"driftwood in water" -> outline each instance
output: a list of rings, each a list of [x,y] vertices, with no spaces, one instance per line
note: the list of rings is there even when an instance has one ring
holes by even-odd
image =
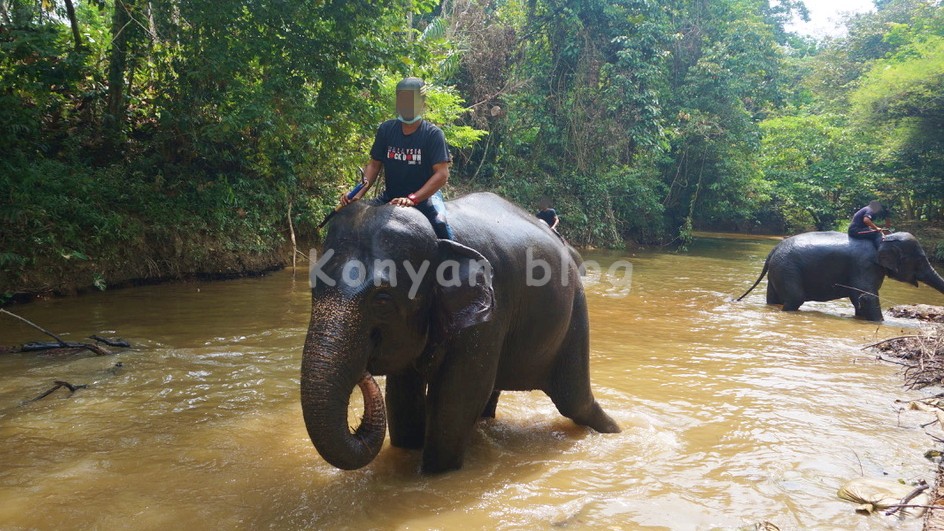
[[[884,354],[894,357],[900,361],[895,361],[879,357],[880,360],[898,364],[906,367],[904,373],[907,387],[914,389],[919,389],[934,385],[944,384],[944,325],[936,325],[917,335],[902,336],[888,339],[870,345],[864,348],[873,348]]]
[[[122,339],[118,338],[105,338],[94,334],[89,336],[89,338],[94,340],[105,344],[112,347],[121,348],[131,348],[130,343]]]
[[[924,304],[916,305],[899,305],[888,309],[888,313],[894,317],[909,318],[932,322],[944,323],[944,307]]]
[[[70,397],[76,390],[87,388],[87,385],[74,385],[68,382],[58,380],[54,382],[55,385],[51,388],[38,396],[23,403],[26,404],[38,401],[46,397],[63,387],[67,388],[70,392]]]
[[[113,353],[105,348],[96,344],[80,342],[67,342],[57,335],[42,327],[26,319],[7,310],[0,308],[0,313],[5,314],[17,319],[26,324],[53,338],[56,342],[33,342],[24,344],[18,348],[0,347],[0,353],[11,352],[30,352],[51,350],[58,349],[82,349],[91,351],[99,355],[110,355]],[[93,335],[91,338],[114,347],[131,347],[126,341],[120,340],[115,340],[103,338]]]

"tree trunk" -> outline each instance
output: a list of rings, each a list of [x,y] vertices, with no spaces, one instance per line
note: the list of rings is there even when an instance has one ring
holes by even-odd
[[[70,23],[75,45],[75,50],[80,52],[83,48],[83,46],[77,18],[74,5],[72,0],[64,0],[68,16]]]
[[[106,126],[106,132],[115,146],[119,143],[124,123],[125,113],[125,76],[130,36],[134,30],[131,15],[134,0],[116,0],[112,22],[112,42],[108,76],[108,85],[107,106],[108,122]]]

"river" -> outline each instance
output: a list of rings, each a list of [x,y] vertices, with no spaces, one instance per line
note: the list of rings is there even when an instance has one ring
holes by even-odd
[[[385,447],[372,465],[350,473],[327,466],[310,443],[301,416],[298,381],[301,351],[310,311],[307,270],[282,271],[259,278],[153,285],[37,302],[10,309],[74,341],[92,333],[122,336],[135,346],[115,356],[0,354],[0,528],[329,528],[376,529],[647,528],[692,529],[737,528],[768,520],[782,529],[920,529],[920,521],[857,514],[835,495],[843,481],[858,477],[932,481],[935,466],[922,456],[935,445],[918,425],[931,420],[928,413],[904,411],[894,402],[932,395],[934,391],[903,390],[900,367],[878,361],[861,345],[917,330],[916,322],[891,318],[882,325],[853,320],[850,302],[808,303],[799,313],[783,313],[764,304],[764,283],[740,304],[729,301],[751,285],[775,239],[702,235],[687,252],[585,252],[605,267],[619,259],[633,263],[631,291],[625,296],[604,280],[586,280],[592,331],[592,381],[597,399],[624,429],[619,435],[601,435],[576,426],[560,415],[543,393],[503,393],[495,420],[483,421],[476,429],[462,471],[431,477],[419,475],[420,453]],[[919,289],[888,280],[881,293],[884,307],[905,303],[944,304],[944,296],[925,286]],[[0,345],[43,339],[36,331],[0,314]],[[63,388],[42,400],[25,404],[57,380],[90,386],[71,395]]]

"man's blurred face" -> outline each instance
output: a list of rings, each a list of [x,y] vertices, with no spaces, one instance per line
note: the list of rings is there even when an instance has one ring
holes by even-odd
[[[397,114],[407,120],[411,120],[415,117],[423,112],[422,105],[422,101],[415,91],[408,91],[407,90],[397,92],[396,97],[396,110]]]
[[[396,108],[397,114],[408,120],[414,118],[415,114],[414,109],[414,97],[412,91],[399,91],[396,96]]]

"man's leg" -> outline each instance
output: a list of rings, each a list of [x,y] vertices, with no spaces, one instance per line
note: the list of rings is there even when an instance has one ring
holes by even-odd
[[[876,247],[880,246],[882,242],[884,237],[881,231],[868,232],[860,233],[853,229],[849,229],[848,232],[849,237],[857,239],[871,240]]]
[[[437,237],[441,239],[455,240],[454,234],[447,220],[446,213],[446,207],[441,192],[438,192],[415,207],[422,212],[430,221]]]

